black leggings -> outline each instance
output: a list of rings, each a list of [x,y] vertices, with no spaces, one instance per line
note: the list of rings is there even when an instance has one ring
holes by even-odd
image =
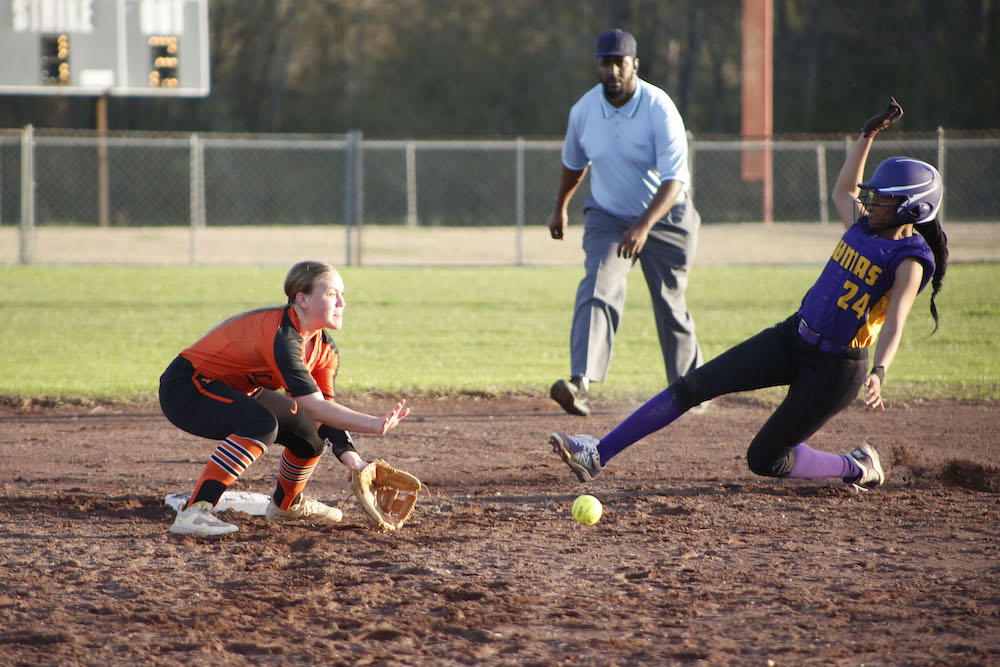
[[[314,422],[294,400],[283,393],[264,389],[252,397],[225,384],[199,375],[188,360],[178,356],[168,367],[160,379],[159,398],[162,411],[168,420],[177,427],[191,434],[219,441],[232,434],[252,438],[270,446],[276,443],[283,445],[295,456],[306,459],[320,456],[323,452],[328,438],[333,445],[336,456],[354,447],[347,432],[323,425],[318,431]]]
[[[797,317],[794,316],[755,335],[674,382],[669,389],[680,410],[686,410],[702,402],[726,394],[788,384],[788,394],[750,443],[747,453],[749,469],[760,476],[787,477],[794,465],[793,448],[810,437],[835,415],[848,407],[855,399],[867,373],[867,348],[852,348],[847,351],[848,357],[835,356],[818,350],[801,339],[797,332]]]

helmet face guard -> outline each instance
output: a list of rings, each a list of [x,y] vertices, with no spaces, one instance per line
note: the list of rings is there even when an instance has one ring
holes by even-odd
[[[882,162],[877,168],[868,182],[859,184],[860,189],[873,191],[887,197],[903,198],[896,210],[897,221],[903,224],[911,223],[918,224],[930,221],[936,218],[940,209],[943,192],[942,180],[939,173],[932,165],[916,159],[904,157],[892,157]]]

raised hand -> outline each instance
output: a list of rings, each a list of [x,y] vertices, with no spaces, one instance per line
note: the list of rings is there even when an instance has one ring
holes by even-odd
[[[890,97],[890,102],[886,110],[880,114],[869,119],[864,125],[862,129],[864,137],[869,138],[874,138],[878,132],[891,126],[897,119],[903,115],[903,110],[893,97]]]

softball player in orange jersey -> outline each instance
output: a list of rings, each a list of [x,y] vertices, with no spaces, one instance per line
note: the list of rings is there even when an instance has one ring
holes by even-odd
[[[286,304],[249,311],[229,318],[179,354],[160,378],[159,400],[164,414],[171,423],[189,433],[219,441],[186,506],[180,510],[170,532],[185,534],[217,535],[237,531],[237,526],[222,521],[211,511],[227,488],[275,442],[284,446],[278,480],[266,512],[266,519],[277,521],[307,518],[339,522],[343,512],[303,495],[304,489],[324,449],[328,446],[345,466],[359,470],[367,464],[354,446],[349,431],[382,435],[394,427],[410,412],[402,399],[386,416],[376,417],[349,409],[333,400],[340,355],[327,329],[341,329],[345,304],[343,278],[330,264],[307,260],[292,267],[285,279]]]

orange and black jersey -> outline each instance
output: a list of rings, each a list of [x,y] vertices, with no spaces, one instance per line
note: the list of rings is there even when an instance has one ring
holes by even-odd
[[[291,305],[248,312],[223,323],[179,354],[190,361],[199,374],[249,394],[261,387],[272,390],[285,389],[292,398],[320,391],[327,399],[334,396],[335,379],[339,366],[339,352],[325,328],[304,340],[296,313]]]

